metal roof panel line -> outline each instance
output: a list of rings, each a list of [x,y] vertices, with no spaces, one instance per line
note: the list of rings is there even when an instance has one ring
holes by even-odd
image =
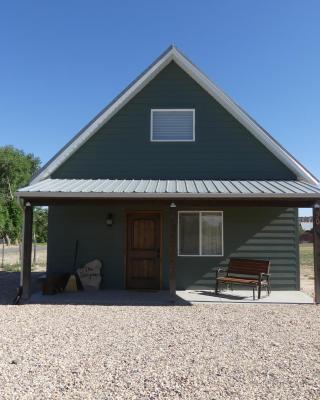
[[[92,193],[104,194],[112,193],[124,195],[139,194],[156,195],[163,196],[164,194],[181,195],[193,195],[196,197],[202,195],[207,195],[219,197],[237,195],[250,198],[255,196],[268,195],[297,195],[301,197],[309,195],[314,196],[320,195],[320,188],[316,186],[307,185],[297,181],[248,181],[187,180],[166,180],[134,179],[130,180],[124,179],[98,179],[94,180],[90,179],[48,179],[21,189],[17,193],[17,197],[22,197],[21,193],[29,193],[30,195],[38,193],[59,193],[63,194]]]

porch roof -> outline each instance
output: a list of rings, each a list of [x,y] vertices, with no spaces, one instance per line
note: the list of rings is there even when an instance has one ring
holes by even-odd
[[[271,181],[261,180],[171,180],[127,179],[46,179],[32,185],[19,189],[16,194],[20,198],[76,198],[80,199],[85,198],[170,198],[232,198],[255,199],[261,198],[266,199],[280,198],[289,199],[301,199],[316,200],[320,199],[320,187],[299,181],[269,180]]]

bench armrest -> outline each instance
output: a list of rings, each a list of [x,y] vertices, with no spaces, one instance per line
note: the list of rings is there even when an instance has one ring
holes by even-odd
[[[266,280],[269,281],[270,279],[271,274],[269,273],[260,273],[260,283],[263,279],[263,277],[266,277]]]
[[[220,277],[218,276],[224,274],[228,271],[227,270],[219,267],[216,271],[216,278]]]

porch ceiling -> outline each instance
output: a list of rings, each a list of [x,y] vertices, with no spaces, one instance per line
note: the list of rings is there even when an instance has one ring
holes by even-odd
[[[17,197],[26,199],[31,198],[83,199],[90,198],[94,199],[123,198],[167,198],[224,199],[271,199],[314,200],[316,201],[320,199],[320,187],[299,181],[276,181],[256,180],[252,181],[244,180],[233,181],[225,180],[174,180],[114,179],[47,179],[42,181],[20,189],[17,193]]]

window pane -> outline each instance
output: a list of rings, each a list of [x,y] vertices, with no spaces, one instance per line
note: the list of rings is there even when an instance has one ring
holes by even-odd
[[[174,141],[189,141],[193,140],[193,111],[186,110],[176,111],[167,111],[153,110],[152,121],[153,121],[152,130],[153,135],[152,140],[167,141],[173,140]]]
[[[222,255],[222,217],[221,213],[216,213],[212,212],[208,213],[203,212],[202,214],[202,255]]]
[[[184,255],[199,255],[199,213],[179,213],[179,254]]]

